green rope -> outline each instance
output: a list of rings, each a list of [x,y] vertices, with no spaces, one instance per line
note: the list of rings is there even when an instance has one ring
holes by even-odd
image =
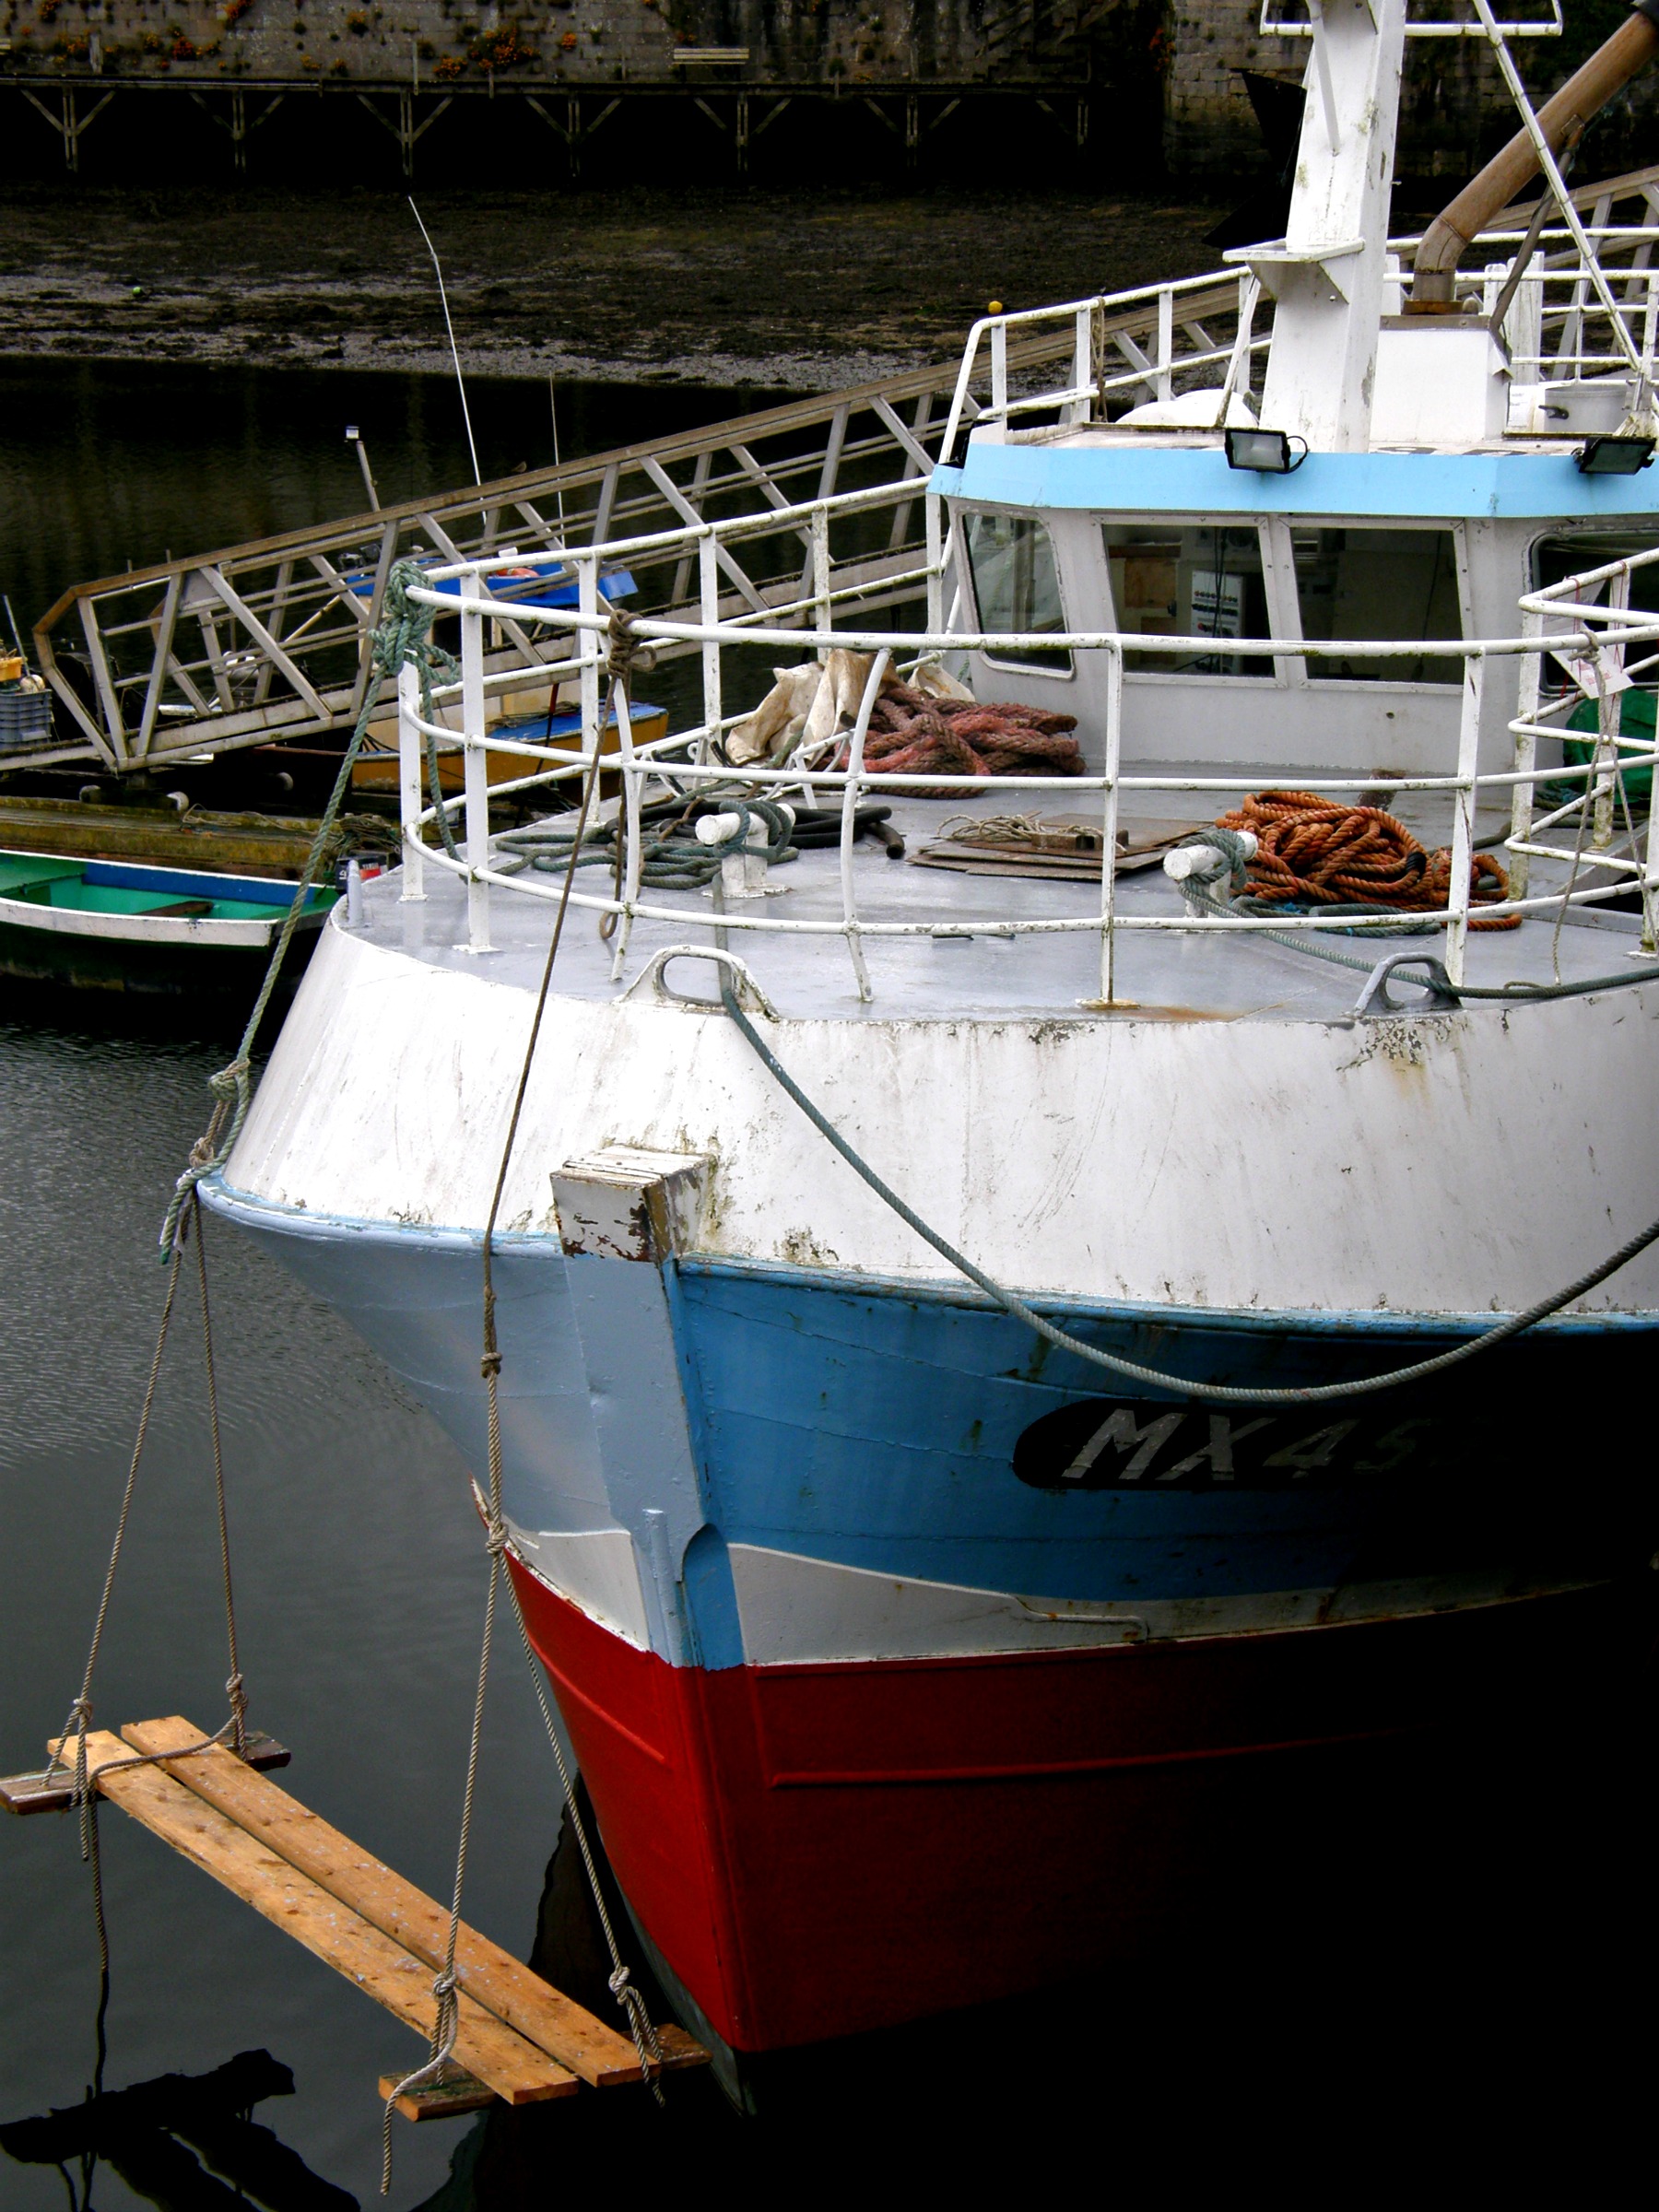
[[[677,800],[641,810],[642,845],[639,880],[647,888],[694,888],[712,881],[725,858],[748,848],[772,865],[795,859],[792,812],[774,803],[751,797],[696,800],[688,806]],[[570,866],[617,865],[624,822],[622,816],[583,831],[572,863],[573,834],[552,817],[502,834],[495,842],[505,857],[497,861],[498,873],[517,874],[525,870],[562,875]],[[710,846],[698,841],[696,819],[721,813],[733,814],[736,826],[719,842]],[[765,828],[769,841],[764,847],[747,847],[752,820]]]
[[[159,1237],[161,1255],[170,1261],[177,1244],[184,1209],[200,1181],[224,1165],[238,1140],[252,1103],[252,1050],[301,914],[322,865],[335,847],[340,812],[364,738],[386,678],[394,679],[405,665],[413,665],[418,674],[424,719],[432,723],[432,677],[453,681],[458,670],[453,658],[430,641],[433,611],[413,601],[410,590],[426,582],[419,563],[406,559],[393,565],[385,587],[381,618],[371,641],[370,676],[355,726],[233,1060],[208,1079],[215,1104],[206,1130],[192,1148],[189,1162],[176,1182]],[[438,818],[453,851],[441,802]],[[434,797],[438,797],[434,754],[432,767]]]

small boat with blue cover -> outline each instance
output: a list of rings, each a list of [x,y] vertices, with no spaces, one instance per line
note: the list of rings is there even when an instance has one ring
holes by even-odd
[[[0,853],[0,973],[18,981],[144,995],[241,994],[251,1000],[298,888],[290,882],[114,861],[7,851]],[[307,892],[288,956],[298,970],[337,897],[331,884]]]

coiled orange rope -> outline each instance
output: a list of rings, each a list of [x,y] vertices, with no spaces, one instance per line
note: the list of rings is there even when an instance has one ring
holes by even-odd
[[[1259,844],[1248,865],[1249,898],[1263,908],[1347,906],[1408,912],[1434,912],[1450,902],[1452,857],[1449,847],[1428,851],[1397,818],[1381,809],[1333,801],[1298,791],[1266,791],[1250,796],[1239,809],[1219,818],[1219,828],[1253,832]],[[1487,853],[1470,856],[1471,909],[1501,903],[1510,894],[1507,872]],[[1472,910],[1467,926],[1474,931],[1518,927],[1520,915],[1480,916]]]

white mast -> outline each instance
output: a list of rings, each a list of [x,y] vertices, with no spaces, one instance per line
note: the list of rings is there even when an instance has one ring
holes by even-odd
[[[1260,413],[1262,425],[1300,436],[1315,451],[1361,451],[1369,445],[1407,0],[1308,0],[1312,29],[1304,112],[1288,229],[1283,244],[1237,249],[1225,257],[1247,263],[1277,300],[1275,324]]]

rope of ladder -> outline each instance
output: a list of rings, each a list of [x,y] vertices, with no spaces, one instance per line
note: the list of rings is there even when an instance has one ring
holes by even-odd
[[[596,743],[570,842],[565,873],[492,1193],[482,1244],[482,1346],[480,1371],[487,1394],[487,1453],[486,1542],[488,1579],[444,1965],[432,1985],[437,2009],[428,2060],[393,2086],[383,2106],[381,2194],[390,2194],[393,2164],[392,2119],[398,2098],[442,2078],[451,2063],[459,2025],[455,1964],[498,1590],[509,1541],[504,1513],[499,1386],[502,1360],[496,1323],[493,1241],[585,832],[599,779],[599,748]],[[662,2049],[646,2006],[621,1956],[574,1787],[546,1694],[517,1591],[508,1571],[508,1594],[611,1960],[608,1986],[622,2010],[653,2099],[661,2105]],[[600,729],[606,727],[617,687],[626,683],[635,655],[626,617],[613,606],[610,624],[614,641]]]

